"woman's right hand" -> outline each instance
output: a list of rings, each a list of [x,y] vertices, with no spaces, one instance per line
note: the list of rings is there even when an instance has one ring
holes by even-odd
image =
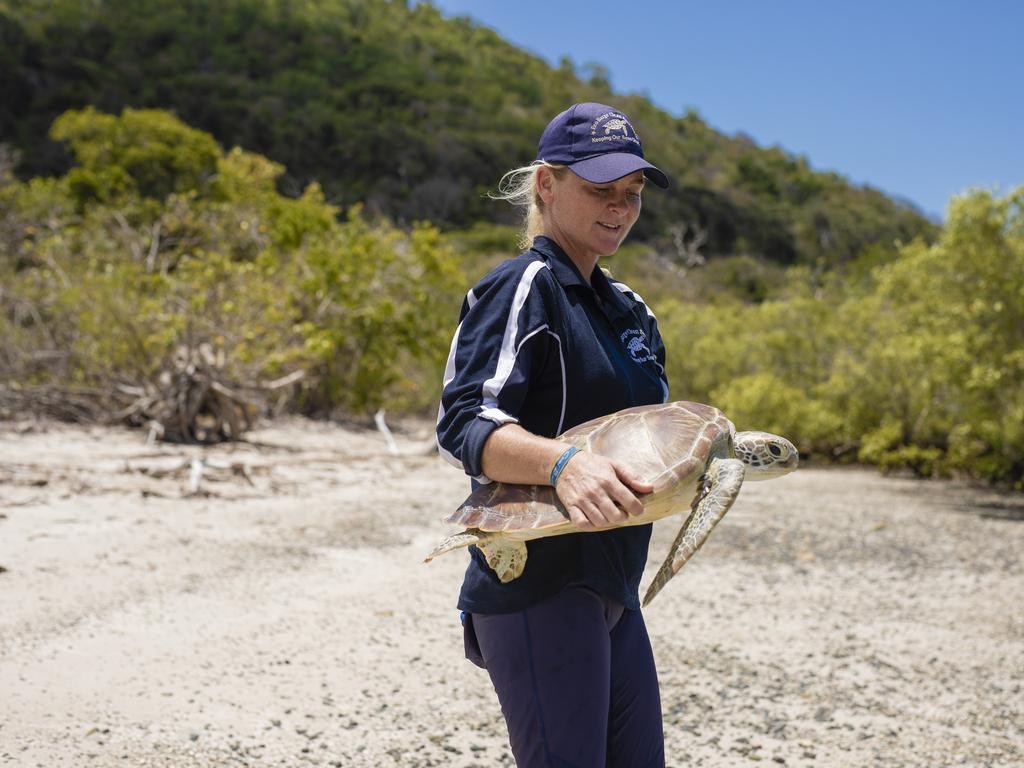
[[[653,491],[653,486],[644,482],[620,464],[604,456],[586,451],[580,451],[571,458],[557,479],[555,491],[567,510],[571,520],[581,531],[591,531],[618,525],[626,521],[628,515],[636,516],[643,512],[643,507],[634,493],[647,493]]]

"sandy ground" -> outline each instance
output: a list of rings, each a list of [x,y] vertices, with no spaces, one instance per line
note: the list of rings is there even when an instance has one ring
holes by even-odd
[[[286,419],[251,435],[258,445],[210,449],[147,446],[141,433],[29,423],[0,423],[0,748],[0,766],[511,766],[501,715],[486,674],[462,659],[456,596],[466,556],[458,551],[425,566],[420,560],[447,530],[438,520],[465,496],[467,480],[434,456],[390,457],[378,432]],[[1024,498],[953,484],[878,477],[873,472],[802,469],[788,478],[746,486],[737,504],[698,555],[646,612],[661,678],[669,765],[1023,766],[1024,755]],[[189,495],[189,467],[174,469],[182,456],[211,458],[197,495]],[[650,568],[659,563],[680,521],[672,518],[656,526]],[[409,452],[425,434],[408,433],[398,441]]]

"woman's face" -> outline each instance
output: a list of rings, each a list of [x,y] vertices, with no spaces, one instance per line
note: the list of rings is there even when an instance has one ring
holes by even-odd
[[[549,169],[541,168],[537,179],[538,191],[545,204],[544,218],[546,234],[557,242],[578,264],[586,265],[600,257],[614,254],[638,218],[641,208],[641,194],[644,184],[643,172],[639,171],[609,183],[598,184],[586,181],[570,171],[565,172],[557,179]]]

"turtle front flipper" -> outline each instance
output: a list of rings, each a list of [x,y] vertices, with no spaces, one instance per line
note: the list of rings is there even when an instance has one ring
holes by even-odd
[[[645,594],[643,606],[648,605],[654,597],[683,566],[702,545],[712,530],[728,511],[737,497],[744,478],[744,463],[736,459],[716,459],[711,462],[707,473],[708,491],[694,503],[693,510],[684,523],[672,545],[668,554]]]

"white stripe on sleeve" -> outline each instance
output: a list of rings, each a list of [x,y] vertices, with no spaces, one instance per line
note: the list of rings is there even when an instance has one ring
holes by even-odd
[[[537,273],[548,265],[542,261],[535,261],[530,264],[524,272],[516,289],[508,316],[494,375],[484,382],[482,389],[483,409],[497,408],[497,401],[501,391],[514,369],[515,362],[521,343],[517,346],[516,339],[518,332],[518,316],[526,302],[533,281]]]
[[[560,435],[563,429],[567,402],[567,384],[565,364],[561,338],[554,332],[548,329],[548,333],[558,342],[559,356],[561,372],[562,390],[562,406],[558,424],[555,435]]]
[[[454,380],[456,373],[456,354],[462,323],[460,323],[454,333],[443,377],[442,391]],[[450,452],[443,447],[438,439],[437,443],[440,456],[460,470],[464,470],[463,464]],[[466,295],[467,306],[471,309],[478,299],[471,288]],[[443,401],[439,405],[437,424],[439,425],[446,411],[444,410]],[[491,482],[487,478],[475,478],[482,483]]]

